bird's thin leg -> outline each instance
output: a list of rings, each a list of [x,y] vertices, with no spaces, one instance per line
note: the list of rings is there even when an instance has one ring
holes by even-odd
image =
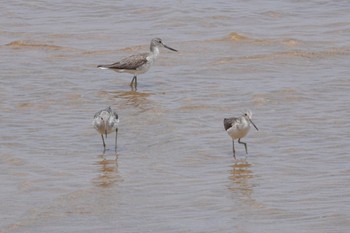
[[[130,86],[135,86],[136,88],[137,82],[137,76],[135,75],[130,83]],[[134,85],[134,83],[135,83],[135,84]]]
[[[233,150],[233,155],[234,159],[236,159],[235,154],[234,141],[235,140],[232,140]]]
[[[135,75],[129,85],[132,87],[134,82],[135,77]]]
[[[241,140],[239,138],[238,142],[241,144],[244,144],[245,148],[246,154],[248,154],[247,149],[247,143],[239,141]]]
[[[104,139],[103,134],[101,134],[102,139],[104,148],[106,147],[106,145]]]
[[[118,127],[116,130],[115,143],[115,151],[117,151],[117,141]]]

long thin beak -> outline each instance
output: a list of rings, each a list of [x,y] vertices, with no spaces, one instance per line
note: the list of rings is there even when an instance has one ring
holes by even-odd
[[[163,44],[164,47],[170,50],[177,52],[178,50],[172,48],[168,46]]]
[[[255,125],[251,119],[249,119],[249,120],[256,129],[258,132],[258,129],[256,125]]]

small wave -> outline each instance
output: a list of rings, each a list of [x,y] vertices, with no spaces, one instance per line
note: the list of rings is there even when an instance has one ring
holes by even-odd
[[[286,103],[294,103],[302,101],[308,98],[302,93],[295,89],[291,88],[282,88],[282,89],[274,91],[267,93],[257,93],[252,96],[252,100],[255,106],[263,106],[269,104],[276,104],[281,102]]]
[[[213,65],[217,65],[233,63],[238,62],[245,60],[245,61],[264,60],[270,60],[287,59],[292,58],[315,59],[324,59],[332,57],[345,56],[350,55],[350,47],[341,47],[339,48],[331,48],[327,50],[316,51],[298,50],[294,50],[274,52],[265,54],[259,54],[246,56],[236,57],[227,57],[221,58],[217,60],[212,63]]]
[[[280,18],[286,15],[284,14],[286,13],[284,13],[277,11],[270,10],[270,11],[263,12],[262,14],[271,18],[278,19],[276,18]]]
[[[53,45],[43,44],[30,41],[27,41],[19,40],[17,41],[13,41],[5,45],[6,46],[14,48],[36,48],[52,50],[66,50],[67,48],[61,46]]]
[[[242,35],[236,32],[231,32],[230,34],[221,38],[210,40],[211,41],[239,41],[245,41],[250,39],[249,37]]]
[[[248,37],[235,32],[231,32],[228,36],[224,37],[225,40],[236,41],[248,40],[249,39]]]
[[[223,42],[241,42],[254,44],[259,45],[273,45],[280,44],[289,47],[293,47],[298,46],[304,43],[303,41],[291,38],[283,38],[279,39],[269,38],[253,38],[236,32],[232,32],[227,35],[221,38],[215,39],[210,41]]]
[[[127,52],[142,51],[143,49],[146,53],[149,49],[149,48],[145,46],[142,46],[138,45],[140,46],[135,46],[131,47],[121,48],[120,51]]]
[[[114,48],[107,50],[101,50],[87,51],[83,51],[81,54],[85,56],[103,55],[106,54],[117,54],[117,55],[121,52],[123,53],[119,56],[121,57],[130,55],[132,53],[137,53],[141,51],[146,52],[149,50],[146,46],[134,46],[132,47],[128,47],[117,49],[119,48]]]
[[[305,51],[301,50],[289,51],[281,53],[279,54],[282,56],[302,57],[312,59],[320,59],[338,56],[350,55],[350,48],[344,47],[341,48],[332,48],[327,50],[319,51]]]
[[[209,109],[209,107],[205,105],[187,105],[179,107],[179,109],[177,110],[184,111],[188,111],[201,110],[205,110]]]

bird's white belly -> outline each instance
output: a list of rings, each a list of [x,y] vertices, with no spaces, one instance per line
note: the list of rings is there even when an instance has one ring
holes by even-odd
[[[232,139],[237,139],[245,137],[249,131],[250,128],[248,127],[241,128],[233,126],[232,128],[231,126],[231,128],[227,130],[227,132]]]
[[[152,62],[148,62],[143,65],[139,67],[134,71],[138,73],[136,74],[141,74],[146,72],[150,69]]]

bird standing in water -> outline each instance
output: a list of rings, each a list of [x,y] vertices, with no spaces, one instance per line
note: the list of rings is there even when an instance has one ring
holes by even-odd
[[[117,72],[124,73],[129,73],[134,75],[132,80],[129,85],[132,87],[137,87],[137,75],[142,74],[148,71],[153,63],[154,63],[160,52],[158,48],[163,47],[176,52],[178,51],[164,44],[160,38],[155,38],[151,40],[150,47],[150,53],[143,53],[132,55],[121,60],[115,63],[107,65],[98,65],[97,67],[101,69],[110,69]]]
[[[104,148],[106,148],[105,139],[104,141],[104,134],[107,139],[107,134],[111,133],[115,131],[116,132],[115,141],[115,150],[117,147],[117,138],[119,119],[117,114],[110,106],[105,109],[101,110],[94,115],[94,118],[92,124],[93,126],[101,135]]]
[[[246,154],[248,154],[247,147],[247,143],[241,141],[241,138],[245,137],[248,133],[250,129],[251,124],[256,128],[254,129],[258,130],[257,126],[253,123],[252,118],[252,112],[248,110],[247,112],[242,115],[243,116],[237,117],[225,118],[223,122],[224,123],[224,127],[228,134],[232,139],[233,147],[233,157],[236,159],[235,155],[234,140],[238,138],[238,143],[243,144],[244,144],[245,148]]]

